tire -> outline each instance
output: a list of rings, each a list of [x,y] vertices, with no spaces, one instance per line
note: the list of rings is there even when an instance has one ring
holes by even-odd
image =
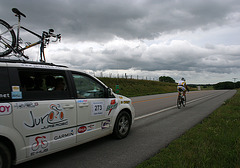
[[[181,99],[181,97],[178,97],[177,100],[177,108],[180,109],[181,107],[181,102],[182,104]]]
[[[126,137],[129,133],[131,127],[131,123],[132,123],[130,115],[125,111],[122,111],[117,117],[117,118],[114,125],[113,136],[118,139],[122,139]]]
[[[10,168],[11,166],[11,154],[8,148],[4,144],[0,142],[0,168]]]
[[[11,53],[12,52],[12,48],[14,48],[16,44],[16,38],[15,34],[13,30],[9,31],[7,30],[11,28],[11,27],[8,23],[0,19],[0,57],[3,57]],[[1,33],[6,32],[3,34]]]
[[[184,97],[184,100],[182,102],[184,108],[186,105],[186,94]]]

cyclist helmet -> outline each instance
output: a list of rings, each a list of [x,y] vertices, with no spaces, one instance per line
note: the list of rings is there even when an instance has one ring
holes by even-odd
[[[185,81],[185,78],[181,78],[182,81]]]

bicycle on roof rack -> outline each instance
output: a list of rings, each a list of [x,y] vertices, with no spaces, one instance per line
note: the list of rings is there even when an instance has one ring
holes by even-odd
[[[18,24],[15,24],[11,26],[6,22],[5,21],[0,19],[0,57],[3,57],[9,55],[12,51],[16,57],[23,57],[27,59],[29,59],[29,57],[25,55],[24,54],[24,50],[40,44],[40,59],[41,63],[46,61],[44,50],[48,44],[49,44],[51,36],[52,37],[56,39],[51,42],[56,42],[61,40],[61,34],[54,34],[54,30],[50,28],[48,32],[44,31],[43,30],[42,35],[40,35],[22,26],[21,26],[20,22],[21,20],[21,16],[26,17],[25,15],[16,8],[12,8],[12,10],[15,14],[16,17],[18,17]],[[33,35],[34,35],[39,38],[39,41],[32,43],[26,42],[25,46],[23,47],[19,45],[23,43],[21,38],[20,37],[20,29],[23,29]],[[17,37],[15,34],[14,29],[17,29]]]

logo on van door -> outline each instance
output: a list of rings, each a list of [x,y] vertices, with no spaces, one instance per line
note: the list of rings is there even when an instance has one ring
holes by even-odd
[[[32,110],[31,112],[30,110],[30,123],[23,123],[29,128],[35,128],[39,126],[42,129],[46,129],[55,127],[64,125],[68,125],[68,119],[65,119],[65,114],[63,109],[60,104],[52,104],[48,107],[50,108],[50,112],[40,117],[35,117]]]
[[[29,143],[31,147],[30,150],[30,156],[34,156],[35,155],[44,153],[49,151],[49,144],[50,138],[50,134],[43,134],[45,135],[40,135],[34,136],[29,138]]]

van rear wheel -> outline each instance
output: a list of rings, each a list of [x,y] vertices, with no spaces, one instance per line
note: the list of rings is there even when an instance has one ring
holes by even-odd
[[[120,139],[125,138],[128,134],[130,130],[131,126],[131,118],[129,114],[125,111],[122,111],[118,116],[115,123],[113,132],[113,136],[118,139]]]
[[[11,166],[11,155],[9,149],[8,150],[7,146],[0,142],[0,168],[10,168]]]

